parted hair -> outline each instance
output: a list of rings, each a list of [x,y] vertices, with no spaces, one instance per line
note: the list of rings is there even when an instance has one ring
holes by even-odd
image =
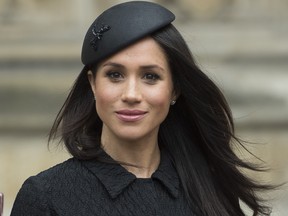
[[[234,145],[245,147],[243,143],[235,136],[233,118],[225,98],[219,89],[209,77],[202,72],[195,62],[189,48],[181,35],[174,26],[171,24],[150,35],[163,49],[170,67],[175,92],[178,96],[176,104],[170,108],[168,115],[160,127],[158,137],[159,149],[165,149],[170,155],[177,171],[184,191],[191,208],[196,209],[199,215],[212,216],[241,216],[245,215],[240,206],[240,201],[246,204],[253,212],[253,216],[270,214],[270,208],[264,205],[257,192],[272,189],[270,185],[262,185],[249,178],[241,172],[242,168],[254,171],[263,171],[256,166],[240,159],[233,150]],[[86,65],[76,80],[64,104],[57,115],[49,135],[49,142],[59,136],[70,153],[75,157],[82,160],[97,159],[101,154],[101,138],[102,122],[96,112],[94,96],[89,83],[87,73],[90,69],[93,73],[97,73],[97,65]]]

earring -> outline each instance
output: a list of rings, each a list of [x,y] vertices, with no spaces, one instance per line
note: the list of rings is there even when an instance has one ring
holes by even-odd
[[[170,104],[172,107],[176,102],[176,100],[172,100]]]
[[[96,97],[94,95],[94,101],[96,101]]]

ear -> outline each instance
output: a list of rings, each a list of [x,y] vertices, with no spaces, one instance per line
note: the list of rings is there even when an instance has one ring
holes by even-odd
[[[94,95],[95,95],[95,78],[91,70],[89,70],[87,74],[90,85]]]
[[[173,90],[171,99],[172,101],[176,101],[178,98],[180,94],[175,92],[175,90]]]

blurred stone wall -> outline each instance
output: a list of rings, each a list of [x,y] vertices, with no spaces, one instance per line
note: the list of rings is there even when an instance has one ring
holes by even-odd
[[[65,150],[52,146],[50,150],[47,149],[47,133],[73,82],[82,68],[80,60],[80,52],[85,31],[97,15],[107,7],[125,1],[115,0],[53,0],[0,0],[0,191],[5,192],[5,216],[9,214],[17,192],[25,179],[69,157]],[[250,140],[261,144],[247,146],[250,150],[264,159],[273,171],[263,174],[266,181],[277,182],[288,181],[287,157],[288,149],[288,51],[288,2],[284,0],[176,0],[156,0],[176,13],[177,19],[175,24],[183,34],[201,68],[220,86],[227,98],[235,117],[237,132],[241,138]],[[279,191],[273,204],[275,208],[275,215],[287,215],[288,191],[285,187]],[[253,175],[257,178],[263,179],[263,175]],[[246,153],[241,156],[250,159]]]

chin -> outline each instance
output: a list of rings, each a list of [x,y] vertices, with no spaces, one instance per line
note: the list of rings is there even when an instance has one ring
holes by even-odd
[[[143,131],[139,132],[133,131],[134,130],[130,130],[126,133],[118,133],[118,135],[119,139],[123,140],[124,142],[124,140],[128,142],[135,142],[151,138],[152,136],[153,138],[153,134],[151,132],[149,133],[143,133]]]

